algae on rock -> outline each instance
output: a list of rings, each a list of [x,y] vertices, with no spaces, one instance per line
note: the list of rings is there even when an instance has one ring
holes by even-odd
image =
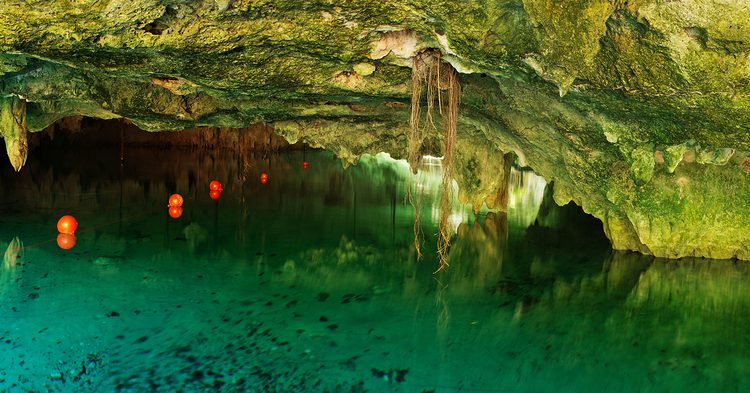
[[[26,161],[28,154],[28,148],[26,118],[26,103],[14,95],[9,97],[0,98],[0,133],[5,141],[6,149],[9,158],[12,165],[16,171],[20,171]]]
[[[396,1],[387,3],[358,0],[344,2],[157,0],[64,2],[40,0],[34,6],[46,12],[30,12],[25,2],[0,3],[0,125],[8,147],[15,164],[23,163],[23,127],[15,124],[9,107],[26,108],[28,131],[37,131],[66,116],[127,119],[147,131],[174,130],[204,126],[242,128],[259,121],[274,126],[282,136],[332,150],[351,163],[362,154],[386,151],[403,158],[421,154],[442,155],[443,135],[435,129],[423,132],[419,150],[408,150],[411,58],[424,49],[437,48],[441,57],[461,74],[461,109],[457,124],[455,167],[461,198],[476,205],[493,199],[492,172],[500,170],[499,158],[512,151],[520,162],[554,183],[556,202],[574,201],[600,220],[614,247],[671,257],[692,256],[750,258],[750,214],[741,202],[750,198],[747,157],[750,147],[750,66],[748,26],[727,22],[750,18],[742,2],[709,3],[694,1],[666,2],[556,1],[542,0]]]

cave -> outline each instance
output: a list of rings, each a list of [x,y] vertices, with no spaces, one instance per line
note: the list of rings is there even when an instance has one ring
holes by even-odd
[[[0,4],[0,141],[0,253],[0,392],[183,392],[740,391],[750,387],[746,371],[750,337],[743,329],[750,306],[750,178],[750,10],[741,2],[563,0],[375,1],[141,0],[43,0]]]

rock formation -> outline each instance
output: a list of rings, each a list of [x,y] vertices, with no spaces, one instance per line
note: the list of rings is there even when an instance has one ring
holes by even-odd
[[[436,50],[460,73],[461,89],[454,171],[464,198],[476,205],[499,199],[493,189],[506,153],[514,153],[520,165],[529,166],[555,185],[554,199],[561,204],[573,201],[601,220],[614,248],[668,257],[696,256],[750,259],[750,132],[750,15],[742,1],[475,0],[444,2],[421,0],[368,1],[212,0],[39,0],[32,7],[22,1],[0,3],[0,128],[13,165],[20,168],[26,156],[25,131],[39,131],[62,117],[125,118],[144,130],[174,130],[203,126],[241,128],[265,122],[292,143],[299,140],[335,151],[343,160],[356,161],[361,154],[385,151],[399,157],[407,157],[412,57],[427,49]],[[424,135],[421,154],[442,154],[442,133],[437,129]]]

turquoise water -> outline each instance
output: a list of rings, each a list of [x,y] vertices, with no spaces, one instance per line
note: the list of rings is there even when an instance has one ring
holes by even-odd
[[[529,172],[514,171],[508,213],[479,213],[455,203],[449,219],[454,233],[447,270],[437,274],[436,235],[439,216],[439,160],[429,160],[416,183],[423,191],[424,260],[417,261],[413,246],[413,209],[405,200],[407,165],[382,157],[368,158],[346,170],[330,153],[308,151],[241,157],[223,152],[160,151],[132,148],[121,167],[118,151],[34,155],[19,175],[4,165],[0,178],[0,253],[7,249],[0,271],[0,391],[113,392],[619,392],[748,391],[750,369],[748,323],[750,270],[745,262],[697,260],[666,261],[630,253],[611,252],[599,224],[573,207],[557,208],[544,199],[544,181]],[[74,249],[65,251],[56,245],[56,220],[64,214],[75,214],[80,224]],[[167,197],[177,191],[186,199],[180,219],[167,216]],[[209,197],[208,182],[222,180],[225,189],[217,202]],[[266,185],[259,181],[261,172],[269,175]]]

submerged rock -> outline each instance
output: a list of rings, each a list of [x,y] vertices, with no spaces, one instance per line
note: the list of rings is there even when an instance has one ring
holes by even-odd
[[[114,265],[118,264],[122,262],[123,258],[119,256],[100,256],[93,260],[92,264],[103,266],[107,266]]]

